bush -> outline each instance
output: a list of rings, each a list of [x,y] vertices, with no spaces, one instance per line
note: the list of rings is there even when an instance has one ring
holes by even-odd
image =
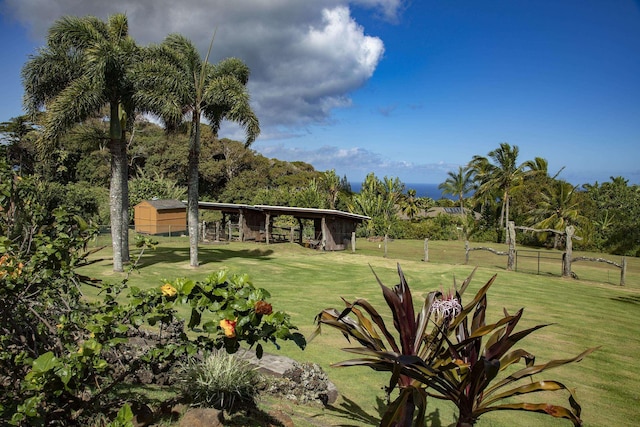
[[[259,375],[255,368],[247,361],[236,356],[222,351],[214,351],[202,360],[193,358],[183,367],[183,377],[180,382],[183,395],[195,406],[211,407],[229,412],[233,412],[242,407],[251,406],[255,404],[254,400],[258,389]]]
[[[44,204],[40,183],[35,178],[18,176],[5,165],[0,165],[0,300],[12,303],[0,305],[0,382],[4,390],[0,395],[0,425],[28,425],[67,426],[88,425],[90,418],[101,411],[114,417],[120,401],[116,387],[144,367],[172,364],[203,349],[225,348],[228,352],[236,352],[242,342],[255,347],[257,356],[262,356],[262,342],[271,342],[277,346],[277,340],[293,340],[302,348],[305,344],[304,337],[296,331],[287,314],[272,308],[267,290],[253,287],[246,275],[230,275],[225,271],[214,273],[201,282],[179,279],[148,290],[128,289],[127,282],[108,284],[76,274],[75,269],[86,262],[86,247],[97,231],[79,217],[63,209],[49,210]],[[159,325],[161,332],[169,325],[181,325],[171,331],[172,340],[161,339],[147,352],[133,354],[126,365],[114,360],[114,356],[125,353],[131,337],[143,327]],[[189,339],[175,309],[177,304],[190,304],[192,309],[187,328],[199,334],[196,338]],[[98,287],[103,300],[90,303],[83,298],[80,285],[84,283]],[[142,246],[151,245],[150,239],[141,239]]]

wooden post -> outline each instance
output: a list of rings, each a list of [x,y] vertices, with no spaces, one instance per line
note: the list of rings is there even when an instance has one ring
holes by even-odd
[[[356,234],[357,233],[353,232],[351,234],[351,241],[352,253],[355,253],[356,249]]]
[[[238,223],[239,231],[239,241],[242,242],[244,241],[244,225],[245,221],[244,218],[243,211],[241,208],[239,211],[239,219]]]
[[[625,286],[626,280],[626,276],[627,262],[626,257],[622,257],[621,266],[620,286]]]
[[[424,256],[423,260],[424,262],[428,262],[429,260],[429,254],[428,243],[429,239],[427,238],[425,238],[424,243]]]
[[[321,222],[321,248],[323,251],[326,250],[327,239],[327,235],[326,228],[327,230],[326,221],[326,217],[322,215]]]
[[[516,248],[515,222],[509,220],[508,225],[508,239],[509,243],[508,254],[507,271],[514,271]]]
[[[572,269],[571,267],[572,259],[572,242],[573,236],[575,232],[575,228],[571,225],[566,227],[565,237],[566,243],[565,241],[566,248],[565,253],[563,259],[563,266],[562,277],[571,277],[571,273]]]
[[[384,256],[386,259],[387,255],[387,248],[388,238],[388,234],[385,234],[384,239]]]
[[[294,226],[291,226],[290,229],[290,243],[293,243],[294,241]]]
[[[266,213],[265,232],[265,236],[266,244],[269,244],[270,240],[270,213]]]
[[[301,218],[298,218],[299,232],[299,244],[302,245],[303,243],[303,223]]]
[[[202,221],[202,228],[201,233],[202,237],[201,240],[204,241],[206,240],[206,222],[204,221]]]
[[[218,242],[220,241],[220,221],[216,221],[215,225],[216,225],[215,237],[215,241]]]
[[[228,221],[228,241],[230,242],[232,239],[232,222],[230,221]]]

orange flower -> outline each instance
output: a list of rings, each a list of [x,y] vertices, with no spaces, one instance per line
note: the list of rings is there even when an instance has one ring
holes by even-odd
[[[161,290],[163,295],[167,297],[172,297],[176,295],[177,294],[177,290],[170,283],[166,283],[160,288]]]
[[[264,301],[257,301],[255,305],[255,310],[256,314],[264,315],[268,315],[272,313],[272,305]]]
[[[230,320],[224,319],[219,322],[220,327],[224,330],[225,336],[228,338],[233,338],[236,336],[235,331],[237,320]]]

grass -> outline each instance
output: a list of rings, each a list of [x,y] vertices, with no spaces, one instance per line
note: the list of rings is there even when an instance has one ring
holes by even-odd
[[[578,398],[583,407],[582,417],[586,426],[635,425],[640,393],[640,371],[635,369],[640,348],[638,316],[640,312],[640,259],[629,258],[625,288],[618,285],[620,271],[604,263],[578,263],[574,268],[581,280],[563,279],[546,271],[561,271],[557,261],[544,258],[541,275],[505,271],[506,259],[484,251],[473,251],[466,266],[463,242],[429,242],[429,262],[423,262],[423,241],[389,241],[387,258],[382,257],[384,249],[380,243],[358,240],[356,254],[349,251],[324,253],[286,243],[270,245],[251,243],[210,244],[200,246],[201,267],[189,268],[188,239],[163,238],[157,249],[143,254],[139,271],[131,273],[129,280],[132,285],[143,287],[160,286],[163,278],[190,277],[198,279],[221,268],[250,275],[255,285],[269,290],[274,309],[287,311],[306,337],[314,330],[314,316],[326,307],[341,307],[341,296],[350,301],[361,297],[367,299],[384,314],[388,312],[369,265],[387,286],[397,283],[396,263],[400,263],[416,300],[430,290],[450,287],[455,279],[459,283],[478,265],[478,270],[463,302],[468,300],[494,273],[499,276],[489,292],[488,322],[500,315],[504,306],[510,313],[525,306],[521,328],[541,323],[554,323],[522,341],[522,347],[536,355],[538,362],[571,357],[589,347],[602,346],[582,362],[554,370],[539,379],[556,379],[576,389]],[[300,362],[314,362],[322,366],[342,395],[332,408],[287,407],[297,427],[326,425],[365,426],[378,424],[388,376],[365,368],[330,368],[331,364],[351,357],[339,349],[349,345],[337,331],[326,329],[303,352],[292,344],[285,344],[279,352]],[[476,425],[497,427],[514,425],[565,426],[570,422],[541,415],[506,411],[483,415]],[[99,261],[84,269],[83,273],[107,280],[121,280],[125,275],[112,273],[109,247],[93,256]],[[430,400],[428,410],[432,426],[448,425],[454,421],[452,404]],[[566,397],[542,394],[539,401],[566,404]],[[267,346],[264,350],[279,353],[274,347]],[[504,250],[500,245],[492,245],[495,249]]]

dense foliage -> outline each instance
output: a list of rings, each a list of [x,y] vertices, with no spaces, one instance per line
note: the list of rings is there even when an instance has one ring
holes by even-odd
[[[3,425],[86,425],[95,413],[110,414],[120,406],[116,387],[142,366],[168,365],[198,351],[224,348],[228,352],[236,352],[242,342],[255,348],[258,358],[263,354],[262,344],[269,342],[277,346],[279,340],[292,340],[302,348],[306,344],[303,336],[296,332],[287,314],[276,310],[267,301],[269,294],[266,290],[254,287],[247,276],[219,271],[200,281],[177,279],[149,289],[128,288],[126,280],[118,284],[108,284],[76,274],[75,269],[87,261],[87,245],[97,231],[79,216],[60,208],[49,210],[42,203],[38,189],[43,183],[17,174],[5,166],[0,171],[0,223],[2,255],[0,259],[0,299],[13,303],[0,305],[0,380],[4,389],[0,399],[0,420]],[[124,365],[118,361],[118,355],[126,354],[130,337],[150,328],[159,329],[159,339],[151,350],[136,355]],[[83,285],[99,287],[102,300],[90,303],[82,296]],[[177,315],[176,305],[191,306],[191,314],[185,325]],[[148,238],[139,240],[141,246],[152,244]],[[173,329],[171,340],[164,338]],[[187,330],[198,334],[188,337]]]

